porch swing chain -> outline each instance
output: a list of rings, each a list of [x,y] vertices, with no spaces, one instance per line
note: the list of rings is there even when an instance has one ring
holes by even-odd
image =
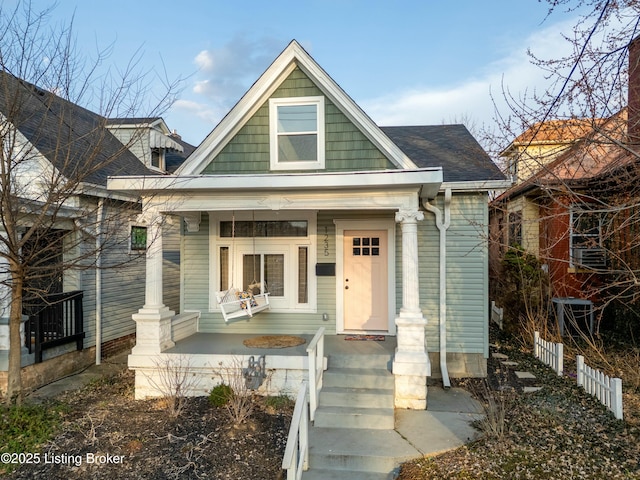
[[[236,258],[235,243],[235,210],[232,213],[232,234],[231,238],[232,248],[230,251],[231,255],[231,287],[233,287],[234,279]]]
[[[257,282],[256,275],[256,234],[255,215],[255,211],[252,211],[252,244],[253,250],[252,263],[253,275],[252,286],[255,286]]]
[[[232,247],[229,251],[230,256],[229,260],[230,264],[230,281],[226,292],[221,300],[222,303],[234,300],[236,299],[232,297],[234,290],[235,292],[234,285],[235,261],[236,263],[235,254],[235,210],[232,213],[232,230],[231,241]]]
[[[248,287],[251,291],[252,289],[257,287],[260,289],[259,293],[261,294],[269,291],[268,290],[266,285],[266,281],[258,282],[256,275],[256,230],[255,213],[255,209],[252,212],[252,240],[253,254],[252,259],[253,279],[251,283]],[[262,262],[258,262],[259,266]]]

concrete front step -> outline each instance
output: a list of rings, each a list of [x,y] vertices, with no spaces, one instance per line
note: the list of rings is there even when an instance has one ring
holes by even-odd
[[[392,356],[388,354],[365,355],[359,354],[330,354],[328,360],[328,369],[339,368],[349,368],[372,369],[381,369],[391,371]]]
[[[333,368],[328,370],[324,373],[323,380],[323,387],[345,387],[394,389],[394,377],[388,370],[378,369],[340,368]]]
[[[310,469],[305,471],[302,477],[303,480],[393,480],[395,476],[393,473],[385,474],[387,473],[368,472],[356,471],[336,470],[314,469]]]
[[[394,408],[363,408],[347,406],[325,406],[317,409],[315,415],[314,426],[320,427],[339,428],[369,429],[376,430],[394,428]]]
[[[309,464],[312,468],[333,471],[342,471],[343,476],[338,478],[349,479],[345,472],[372,472],[389,474],[403,462],[420,456],[420,452],[403,439],[395,430],[384,430],[341,428],[320,428],[314,425],[309,432],[310,447],[309,454]]]
[[[357,406],[363,408],[394,408],[394,389],[385,389],[373,388],[369,389],[363,388],[335,387],[323,387],[320,394],[319,406]]]

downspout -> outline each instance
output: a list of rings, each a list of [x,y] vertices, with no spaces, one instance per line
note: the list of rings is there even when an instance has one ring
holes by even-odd
[[[444,199],[444,223],[442,211],[427,201],[423,201],[424,208],[435,215],[435,222],[440,234],[439,249],[439,306],[440,358],[440,365],[444,388],[451,388],[447,365],[447,343],[446,316],[447,312],[446,277],[446,243],[447,231],[450,225],[450,206],[452,194],[451,188],[446,188]]]
[[[98,201],[96,232],[96,260],[95,258],[96,268],[95,284],[96,294],[95,307],[96,311],[95,332],[96,341],[95,360],[95,365],[101,365],[102,324],[102,272],[101,268],[102,262],[102,227],[104,211],[104,199],[101,197]]]

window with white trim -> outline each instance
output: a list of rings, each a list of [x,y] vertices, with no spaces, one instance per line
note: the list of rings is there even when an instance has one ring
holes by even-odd
[[[571,267],[596,268],[602,268],[606,266],[606,260],[604,250],[602,244],[602,227],[604,216],[602,211],[590,209],[582,206],[578,207],[574,206],[571,208],[570,229],[570,245]]]
[[[246,220],[239,218],[233,220],[225,218],[215,220],[216,232],[213,258],[217,261],[213,266],[212,275],[216,282],[214,291],[222,291],[233,287],[239,290],[250,291],[255,295],[266,292],[270,294],[271,310],[284,310],[315,311],[315,279],[311,274],[314,262],[315,216],[305,212],[298,217],[295,213],[290,219],[282,218],[266,218]]]
[[[130,252],[135,253],[144,252],[147,248],[147,227],[138,225],[130,225]]]
[[[155,169],[164,170],[165,168],[165,149],[156,147],[151,149],[151,162],[150,166]]]
[[[316,97],[274,98],[269,100],[270,122],[270,162],[272,170],[323,169],[325,164],[324,138],[325,134],[324,109],[324,96]]]

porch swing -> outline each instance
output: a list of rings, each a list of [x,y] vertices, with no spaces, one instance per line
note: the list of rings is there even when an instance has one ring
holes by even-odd
[[[253,281],[248,285],[246,290],[239,290],[232,285],[227,290],[219,291],[215,293],[222,315],[226,323],[233,319],[248,318],[252,318],[254,315],[270,308],[269,297],[269,292],[267,291],[266,280],[264,283],[265,289],[258,294],[253,294],[253,289],[261,287],[261,283],[257,281],[256,277],[255,246],[255,214],[253,214],[252,224],[253,228],[253,253],[252,257],[253,273]],[[235,213],[232,217],[232,243],[235,243]],[[233,283],[234,274],[235,255],[231,259],[231,278]]]

